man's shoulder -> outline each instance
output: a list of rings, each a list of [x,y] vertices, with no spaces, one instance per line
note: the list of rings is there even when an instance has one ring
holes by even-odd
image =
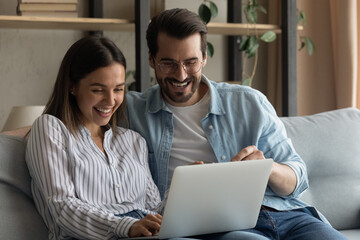
[[[144,112],[157,112],[161,107],[163,103],[163,101],[161,97],[160,90],[158,85],[155,85],[143,92],[136,92],[132,91],[127,93],[126,98],[128,112],[131,114],[139,113],[140,114],[144,114]]]
[[[262,98],[265,96],[260,91],[248,86],[245,86],[238,83],[224,82],[219,82],[209,81],[210,83],[213,87],[213,89],[219,93],[220,97],[224,96],[229,97],[231,96],[236,97],[234,96],[241,97],[239,96],[245,97],[249,97]]]

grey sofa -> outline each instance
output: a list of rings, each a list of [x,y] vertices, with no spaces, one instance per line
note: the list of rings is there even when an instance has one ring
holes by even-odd
[[[292,140],[295,147],[307,164],[310,184],[310,188],[303,194],[302,199],[313,205],[325,215],[333,226],[342,232],[350,239],[360,239],[360,109],[348,108],[309,116],[281,118],[285,125],[289,136]],[[0,239],[12,240],[35,239],[39,240],[48,238],[46,227],[34,206],[30,189],[30,179],[24,159],[25,141],[19,137],[0,134]]]

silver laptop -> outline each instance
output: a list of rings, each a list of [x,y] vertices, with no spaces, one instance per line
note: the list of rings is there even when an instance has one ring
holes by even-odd
[[[169,191],[166,205],[163,216],[161,227],[158,235],[150,238],[153,239],[160,239],[191,236],[247,229],[255,227],[267,184],[272,164],[272,159],[219,163],[199,165],[180,166],[175,169]],[[150,239],[149,237],[131,238],[132,239]]]

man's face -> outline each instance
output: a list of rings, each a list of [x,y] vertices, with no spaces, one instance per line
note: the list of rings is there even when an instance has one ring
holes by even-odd
[[[189,106],[194,104],[200,100],[199,88],[201,80],[202,68],[206,63],[206,54],[204,59],[202,56],[201,47],[201,38],[199,33],[196,33],[184,39],[179,40],[179,39],[171,37],[164,33],[159,33],[157,41],[158,41],[158,51],[155,57],[153,58],[149,55],[150,66],[154,68],[157,80],[164,98],[169,104],[176,106]]]

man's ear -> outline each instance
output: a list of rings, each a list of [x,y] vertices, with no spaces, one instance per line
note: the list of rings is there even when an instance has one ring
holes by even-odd
[[[148,56],[149,64],[151,68],[155,69],[155,65],[154,60],[149,51]]]
[[[201,67],[205,67],[205,66],[207,62],[207,52],[206,52],[203,59],[203,65],[202,63],[203,66]]]

